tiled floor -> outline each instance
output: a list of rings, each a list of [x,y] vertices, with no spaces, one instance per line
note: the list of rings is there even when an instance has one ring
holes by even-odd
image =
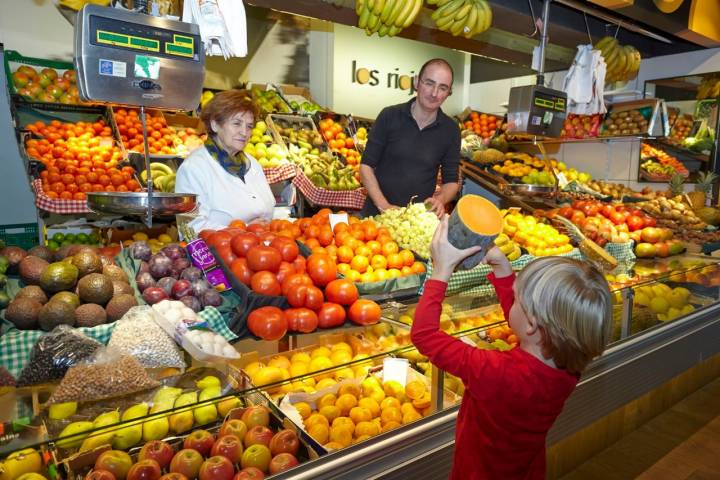
[[[575,470],[562,478],[562,480],[623,480],[627,479],[652,480],[720,480],[720,379],[716,379],[599,454],[587,461]]]

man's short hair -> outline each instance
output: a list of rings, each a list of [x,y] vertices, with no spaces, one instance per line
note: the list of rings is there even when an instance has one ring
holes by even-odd
[[[445,60],[441,58],[435,58],[430,60],[429,60],[423,64],[418,74],[418,80],[422,79],[422,77],[427,67],[434,65],[442,65],[446,67],[450,71],[451,75],[451,85],[454,81],[454,72],[452,66]]]

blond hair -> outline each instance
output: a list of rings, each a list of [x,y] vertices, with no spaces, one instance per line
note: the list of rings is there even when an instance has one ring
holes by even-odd
[[[548,359],[552,358],[558,367],[575,374],[581,373],[592,359],[602,353],[609,340],[612,326],[612,299],[608,284],[602,274],[588,264],[564,257],[545,257],[532,261],[520,273],[515,284],[516,297],[527,314],[531,315],[537,321],[541,334],[541,345],[543,356]]]

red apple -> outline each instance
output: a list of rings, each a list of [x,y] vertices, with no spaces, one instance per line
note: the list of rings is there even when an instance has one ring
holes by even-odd
[[[203,457],[198,451],[191,449],[184,449],[176,453],[170,464],[169,472],[174,473],[180,473],[189,479],[193,479],[197,478],[201,466],[203,462]]]
[[[633,231],[641,229],[646,225],[642,217],[634,215],[631,215],[626,221],[629,231]]]
[[[12,80],[14,85],[16,89],[20,89],[26,87],[30,84],[30,78],[26,74],[22,72],[17,71],[12,74]]]
[[[172,447],[166,442],[158,440],[153,440],[144,445],[138,455],[138,460],[151,459],[157,461],[161,468],[164,469],[169,465],[175,453]]]
[[[289,453],[281,453],[273,457],[269,465],[269,470],[271,474],[275,474],[280,472],[285,471],[299,464],[299,463],[295,456]]]
[[[180,473],[174,472],[172,473],[168,473],[162,476],[159,480],[188,480],[186,476]]]
[[[242,420],[238,419],[231,419],[223,423],[219,431],[218,436],[221,437],[225,435],[234,435],[241,439],[243,438],[247,432],[248,428],[246,424]]]
[[[201,430],[196,430],[186,437],[183,444],[183,448],[188,449],[193,449],[199,452],[202,456],[207,457],[211,450],[215,440],[212,434],[205,430],[199,429]]]
[[[613,206],[608,204],[608,205],[603,206],[600,212],[601,214],[607,218],[611,218],[611,215],[616,211],[614,207]]]
[[[248,467],[244,468],[233,477],[233,480],[263,480],[265,477],[264,472],[254,467]]]
[[[160,466],[157,461],[150,459],[146,459],[138,462],[131,467],[127,475],[127,480],[158,480],[162,475],[162,471]]]
[[[267,407],[260,405],[248,407],[243,413],[241,419],[246,425],[248,430],[257,425],[268,427],[270,422],[269,415],[269,411]]]
[[[627,212],[615,212],[611,215],[610,219],[615,225],[619,225],[620,224],[625,223],[625,217],[624,213],[629,213]]]
[[[244,444],[246,448],[252,445],[257,444],[261,444],[268,447],[273,436],[273,432],[268,428],[260,425],[256,425],[248,430],[244,438]]]
[[[232,480],[235,472],[233,463],[227,458],[220,455],[209,457],[205,462],[204,461],[200,469],[199,480]]]
[[[661,232],[659,228],[653,227],[646,227],[641,230],[641,237],[644,242],[651,243],[655,243],[660,240]]]
[[[288,453],[296,455],[299,447],[299,440],[297,434],[293,431],[289,429],[283,429],[274,435],[271,440],[269,446],[272,455],[275,456],[281,453]]]
[[[87,480],[116,480],[116,477],[110,472],[106,470],[97,469],[93,469],[88,475],[84,477]]]
[[[109,450],[100,454],[95,463],[94,468],[100,470],[106,470],[113,474],[117,480],[125,479],[133,463],[131,458],[126,452],[118,450]]]
[[[269,448],[260,444],[255,444],[245,449],[241,459],[241,465],[243,469],[250,467],[254,467],[264,472],[267,472],[271,458],[271,454]]]
[[[585,214],[580,210],[574,210],[572,214],[570,218],[570,219],[573,224],[580,225],[583,220],[584,222],[585,218]]]
[[[220,437],[215,443],[211,451],[211,455],[215,456],[219,455],[228,458],[233,463],[239,463],[243,452],[243,444],[239,437],[235,435],[228,434]]]

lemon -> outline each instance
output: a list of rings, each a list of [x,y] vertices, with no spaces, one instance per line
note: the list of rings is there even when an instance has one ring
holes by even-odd
[[[143,232],[137,232],[132,235],[133,240],[138,241],[147,241],[149,238],[147,234]]]
[[[162,234],[157,237],[158,241],[162,242],[163,243],[172,243],[173,241],[173,239],[167,234]]]
[[[330,357],[331,353],[330,349],[326,348],[328,347],[321,346],[313,350],[312,351],[310,355],[312,360],[318,357]]]
[[[650,304],[650,300],[646,294],[641,292],[637,292],[634,299],[635,303],[642,306],[649,306]]]
[[[687,299],[681,292],[677,292],[673,291],[666,297],[667,300],[672,307],[679,309],[683,308],[687,303]]]
[[[331,351],[343,350],[347,351],[352,357],[352,349],[350,345],[345,342],[339,342],[331,346]]]
[[[665,314],[670,307],[669,302],[664,298],[659,296],[652,299],[650,303],[650,307],[653,312],[657,314]]]
[[[291,358],[291,363],[296,363],[300,362],[305,363],[309,363],[311,362],[311,358],[309,354],[305,352],[300,352],[293,354]]]

